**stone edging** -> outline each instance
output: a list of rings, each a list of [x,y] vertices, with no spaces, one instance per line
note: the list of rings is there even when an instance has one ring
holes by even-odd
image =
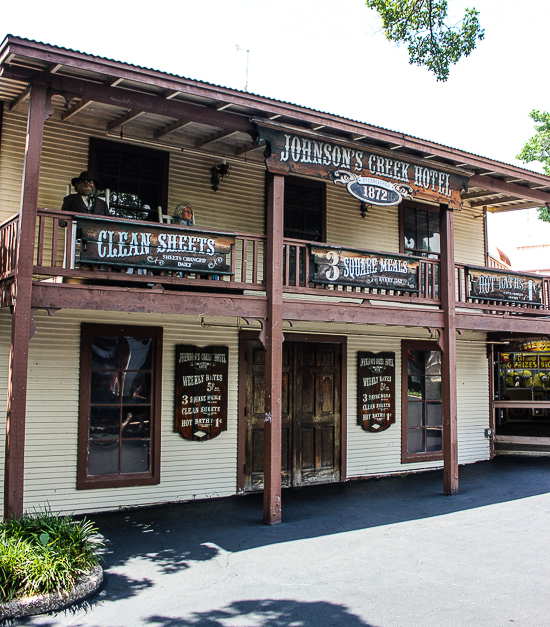
[[[0,619],[21,617],[45,613],[62,609],[83,599],[96,591],[101,585],[103,581],[103,570],[98,564],[73,588],[67,594],[56,593],[26,597],[10,601],[6,603],[0,603]]]

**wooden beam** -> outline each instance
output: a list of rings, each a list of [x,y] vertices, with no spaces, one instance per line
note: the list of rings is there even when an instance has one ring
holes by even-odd
[[[515,196],[519,199],[543,203],[550,202],[550,193],[511,183],[502,180],[487,176],[473,175],[469,181],[469,186],[482,188],[486,190]]]
[[[505,197],[491,198],[486,198],[481,201],[476,201],[471,203],[469,207],[476,208],[474,207],[492,206],[496,206],[500,204],[503,204],[511,202],[516,202],[519,200],[517,196],[503,196]]]
[[[197,141],[194,145],[198,148],[231,136],[236,134],[239,131],[230,131],[224,130],[226,131],[220,131]]]
[[[29,99],[30,95],[30,87],[27,87],[17,98],[9,107],[9,111],[18,111],[23,109]]]
[[[267,234],[266,257],[266,290],[268,305],[266,328],[265,391],[264,442],[264,500],[263,519],[266,524],[277,524],[281,522],[281,468],[282,446],[281,432],[282,428],[282,344],[284,340],[283,333],[283,227],[284,205],[284,176],[269,174],[267,186]]]
[[[131,120],[135,119],[144,115],[145,112],[133,109],[122,115],[108,124],[108,131],[111,131],[123,125]]]
[[[479,191],[463,193],[461,194],[461,198],[464,200],[479,198],[487,198],[491,196],[494,196],[496,194],[483,190],[479,190]]]
[[[154,131],[153,135],[154,139],[158,139],[163,136],[175,131],[176,130],[189,125],[193,122],[181,120],[179,120]]]
[[[167,90],[163,94],[166,99],[170,100],[174,98],[181,93],[179,90]]]
[[[263,144],[258,144],[258,142],[252,142],[248,144],[246,144],[246,145],[236,149],[235,152],[235,156],[239,156],[239,155],[257,150],[261,148],[265,149],[265,145]]]
[[[456,323],[457,329],[487,332],[493,331],[532,334],[550,334],[550,317],[531,318],[526,316],[516,315],[512,316],[483,314],[477,313],[465,313],[461,312],[456,314]],[[486,310],[490,311],[491,307],[488,305]]]
[[[186,120],[209,125],[226,130],[246,132],[252,135],[256,132],[256,127],[247,116],[223,111],[217,111],[212,108],[157,96],[120,88],[116,89],[99,83],[93,83],[60,75],[47,75],[46,80],[48,85],[57,90],[66,91],[82,98],[127,109],[133,109],[174,119]]]
[[[79,103],[74,105],[62,114],[62,121],[66,121],[74,116],[83,112],[87,108],[95,101],[89,98],[83,98]]]
[[[58,72],[63,66],[62,64],[58,63],[53,63],[48,69],[49,73],[54,74]]]
[[[17,245],[17,258],[14,277],[16,297],[12,315],[11,342],[8,371],[7,417],[6,428],[4,499],[4,518],[19,517],[23,513],[26,405],[28,370],[28,356],[31,326],[32,277],[38,194],[44,125],[47,111],[47,90],[46,85],[34,83],[31,87],[30,100],[28,116],[20,209],[19,214],[19,235]]]
[[[545,203],[536,202],[532,201],[530,202],[525,202],[512,205],[493,206],[489,201],[486,206],[489,212],[493,213],[524,209],[538,207]]]
[[[198,316],[203,315],[219,316],[265,318],[267,314],[267,298],[260,296],[253,296],[218,294],[209,294],[188,292],[160,291],[147,288],[125,288],[109,286],[98,286],[37,282],[33,283],[32,307],[46,309],[53,307],[67,309],[80,309],[98,311],[119,311],[149,313],[178,313],[182,315]]]
[[[232,103],[218,103],[214,108],[219,111],[222,111],[227,109],[231,107],[232,105]]]
[[[455,283],[454,246],[454,215],[447,205],[440,205],[440,232],[441,242],[440,285],[441,305],[444,315],[444,323],[442,335],[442,398],[444,478],[444,492],[449,495],[458,493],[458,457],[457,434],[457,359],[456,350]]]
[[[125,79],[123,78],[116,78],[108,82],[108,85],[112,87],[115,87],[122,83]]]

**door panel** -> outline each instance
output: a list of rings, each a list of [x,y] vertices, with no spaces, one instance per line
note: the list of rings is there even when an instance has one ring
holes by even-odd
[[[283,345],[282,436],[282,486],[292,486],[340,481],[341,383],[340,365],[341,355],[341,344],[285,341]],[[246,406],[245,491],[263,490],[264,449],[265,374],[265,352],[258,341],[247,340]]]

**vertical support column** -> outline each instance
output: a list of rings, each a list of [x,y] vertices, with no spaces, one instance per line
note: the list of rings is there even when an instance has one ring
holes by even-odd
[[[19,230],[15,274],[15,300],[12,313],[12,325],[9,361],[5,461],[4,518],[19,516],[23,513],[24,459],[27,384],[28,368],[28,352],[30,336],[32,281],[33,262],[40,168],[44,124],[46,117],[46,85],[34,84],[31,87],[26,140],[19,220]]]
[[[282,329],[283,287],[283,235],[284,201],[284,176],[268,174],[267,193],[267,242],[265,276],[268,307],[266,330],[265,397],[264,460],[264,510],[263,519],[266,524],[276,524],[281,522],[281,436],[282,414],[282,351],[283,333]]]
[[[441,300],[444,316],[444,323],[442,343],[442,395],[443,429],[444,481],[444,492],[449,495],[458,493],[458,462],[457,439],[457,400],[456,355],[455,281],[454,252],[454,218],[453,211],[446,205],[440,205],[440,226],[441,248],[440,281]]]

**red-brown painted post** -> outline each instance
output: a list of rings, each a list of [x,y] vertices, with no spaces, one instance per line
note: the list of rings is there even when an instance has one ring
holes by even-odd
[[[265,273],[268,310],[266,325],[265,401],[264,458],[264,512],[263,519],[266,524],[276,524],[281,522],[281,436],[282,414],[282,350],[283,334],[282,330],[283,256],[284,176],[268,174],[267,191],[267,243]]]
[[[444,483],[444,492],[449,495],[458,493],[457,409],[456,346],[454,241],[454,213],[447,205],[440,205],[440,226],[441,248],[440,280],[441,304],[444,314],[444,322],[442,344],[442,395],[443,429]]]
[[[36,84],[31,85],[19,219],[19,234],[17,250],[15,274],[15,302],[12,315],[11,345],[9,359],[5,462],[4,509],[4,518],[20,516],[23,512],[24,455],[29,340],[30,336],[33,258],[40,169],[44,123],[46,118],[46,85]]]

